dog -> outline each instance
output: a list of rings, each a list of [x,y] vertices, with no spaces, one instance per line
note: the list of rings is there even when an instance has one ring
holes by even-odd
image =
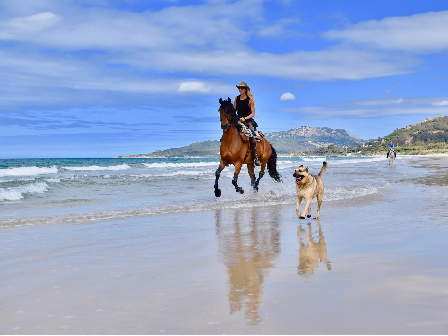
[[[323,166],[321,170],[318,175],[313,175],[308,172],[308,168],[302,165],[298,167],[293,175],[296,181],[297,203],[296,210],[297,216],[301,219],[305,219],[305,215],[308,213],[307,217],[310,218],[311,216],[311,200],[317,197],[318,204],[318,210],[315,218],[313,219],[318,219],[320,214],[320,208],[323,200],[324,190],[324,184],[322,178],[326,170],[327,166],[327,162],[323,161]],[[303,214],[300,214],[299,205],[304,197],[306,201],[306,205]]]

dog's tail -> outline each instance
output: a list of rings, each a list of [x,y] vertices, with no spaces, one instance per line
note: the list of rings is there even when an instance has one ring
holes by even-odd
[[[326,171],[327,166],[327,162],[325,160],[323,163],[323,166],[321,170],[318,175],[321,177],[323,176]]]

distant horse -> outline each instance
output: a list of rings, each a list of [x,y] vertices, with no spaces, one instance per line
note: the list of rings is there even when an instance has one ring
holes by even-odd
[[[394,164],[395,159],[396,157],[396,153],[394,149],[390,147],[388,151],[387,156],[389,159],[389,165]]]
[[[223,100],[219,99],[220,106],[219,110],[220,114],[221,126],[223,133],[220,149],[220,154],[221,158],[219,166],[215,174],[216,177],[214,186],[216,198],[221,196],[221,191],[218,186],[218,181],[222,170],[231,163],[235,166],[234,176],[232,182],[235,188],[236,192],[243,194],[244,190],[237,184],[239,174],[243,164],[247,165],[249,174],[251,179],[251,185],[254,190],[258,192],[258,184],[263,175],[267,164],[269,175],[276,181],[280,183],[281,179],[276,167],[277,154],[275,150],[269,142],[263,138],[257,144],[257,151],[261,165],[261,170],[257,180],[254,172],[254,158],[250,149],[249,141],[243,142],[240,134],[240,126],[238,123],[238,117],[230,98]]]

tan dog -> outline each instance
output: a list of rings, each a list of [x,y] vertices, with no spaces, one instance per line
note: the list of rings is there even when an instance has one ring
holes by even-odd
[[[305,215],[308,213],[308,218],[312,217],[311,216],[311,200],[317,197],[318,204],[318,210],[315,219],[319,218],[320,212],[320,208],[323,200],[324,188],[324,184],[322,178],[326,170],[327,166],[327,162],[325,161],[321,170],[318,175],[313,175],[308,172],[308,168],[302,165],[298,167],[293,175],[296,179],[297,204],[296,208],[297,216],[301,219],[305,219]],[[306,199],[306,204],[305,209],[302,215],[300,214],[299,207],[303,197]]]

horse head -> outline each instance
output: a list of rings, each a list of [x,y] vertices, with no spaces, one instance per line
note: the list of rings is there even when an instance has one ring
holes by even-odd
[[[219,99],[220,106],[219,110],[220,114],[221,128],[225,131],[229,129],[232,125],[231,126],[232,122],[235,126],[237,122],[237,120],[236,113],[229,97],[227,98],[229,99],[225,100]]]

